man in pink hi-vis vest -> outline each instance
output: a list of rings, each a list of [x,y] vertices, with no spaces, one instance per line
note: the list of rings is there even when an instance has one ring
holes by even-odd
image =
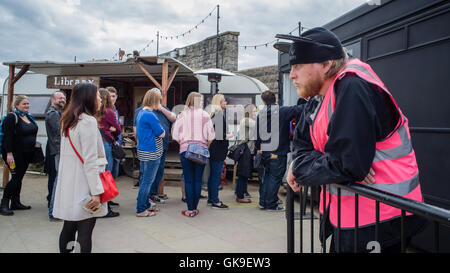
[[[295,130],[293,160],[289,168],[287,180],[293,190],[298,191],[302,185],[313,186],[321,185],[326,192],[326,200],[320,200],[321,228],[325,228],[327,237],[331,234],[335,235],[340,226],[340,235],[339,252],[354,252],[354,230],[358,227],[357,252],[364,252],[371,248],[375,240],[376,202],[360,195],[358,201],[358,222],[355,221],[355,194],[341,190],[341,212],[339,218],[337,184],[359,183],[420,202],[423,202],[419,180],[419,173],[409,131],[408,121],[386,87],[369,65],[357,59],[349,59],[336,35],[323,28],[313,28],[297,36],[277,34],[277,38],[292,40],[292,44],[276,43],[274,47],[289,54],[291,68],[290,77],[296,87],[299,96],[309,100]],[[380,203],[378,242],[382,252],[400,252],[400,245],[401,210]],[[424,220],[407,212],[406,223],[406,236],[408,240],[423,227]],[[337,236],[333,236],[330,252],[337,251]]]

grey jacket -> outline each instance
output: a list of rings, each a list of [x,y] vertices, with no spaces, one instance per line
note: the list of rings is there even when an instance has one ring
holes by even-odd
[[[61,136],[60,127],[59,123],[61,118],[61,111],[60,111],[56,109],[52,106],[50,106],[50,107],[46,114],[45,121],[47,135],[48,139],[47,143],[50,155],[55,155],[60,153],[60,148]]]

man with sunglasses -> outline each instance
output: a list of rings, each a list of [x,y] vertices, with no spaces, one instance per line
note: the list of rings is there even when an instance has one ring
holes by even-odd
[[[278,50],[288,53],[291,67],[290,77],[296,87],[299,96],[309,100],[295,130],[293,161],[290,165],[287,180],[293,190],[298,191],[302,185],[311,186],[321,185],[326,194],[320,194],[321,228],[327,229],[327,237],[332,233],[336,234],[338,227],[342,228],[339,243],[334,235],[332,240],[331,251],[354,252],[355,212],[355,195],[342,189],[340,197],[334,184],[345,183],[359,183],[417,201],[423,202],[420,188],[417,164],[409,133],[408,121],[383,83],[369,65],[357,59],[348,59],[339,40],[335,34],[323,28],[313,28],[297,36],[279,34],[275,37],[293,41],[293,43],[280,42],[274,45]],[[381,203],[380,212],[379,242],[382,252],[400,252],[400,210]],[[364,252],[369,242],[375,240],[376,213],[374,200],[360,196],[358,200],[358,252]],[[407,214],[407,239],[417,232],[422,222],[421,218]],[[341,203],[341,214],[338,213],[338,197]]]

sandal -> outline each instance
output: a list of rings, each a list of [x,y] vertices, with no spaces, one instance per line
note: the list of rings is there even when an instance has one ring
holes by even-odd
[[[188,217],[193,217],[197,215],[196,211],[192,211],[188,213],[188,210],[184,210],[180,213],[182,213],[182,215],[184,215]]]
[[[161,210],[155,206],[151,206],[151,207],[147,209],[147,211],[154,212],[158,212]]]
[[[138,214],[135,215],[138,217],[148,217],[155,216],[156,214],[155,212],[151,212],[147,210],[144,211]]]

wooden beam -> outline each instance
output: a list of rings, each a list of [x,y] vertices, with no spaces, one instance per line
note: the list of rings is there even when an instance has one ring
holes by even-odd
[[[167,106],[167,98],[168,80],[168,61],[169,60],[165,59],[162,66],[162,89],[160,89],[162,94],[162,104],[165,106]]]
[[[137,61],[136,62],[136,63],[138,66],[144,73],[155,85],[155,86],[161,90],[162,90],[162,87],[161,86],[153,77],[144,67],[142,64]]]
[[[9,68],[8,88],[7,107],[7,113],[11,112],[12,110],[12,104],[14,92],[14,87],[15,65],[10,65]],[[4,161],[3,168],[3,177],[2,186],[4,189],[9,181],[9,170],[7,165]]]
[[[179,66],[176,66],[170,77],[168,81],[167,87],[165,91],[167,92],[171,85],[179,69]]]
[[[12,83],[13,85],[28,71],[30,66],[29,64],[25,65],[21,68],[21,69],[19,73],[13,78]]]

